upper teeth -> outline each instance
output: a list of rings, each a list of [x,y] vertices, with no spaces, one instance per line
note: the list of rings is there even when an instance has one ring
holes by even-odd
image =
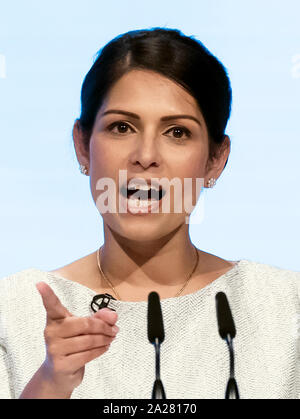
[[[139,184],[131,183],[128,185],[128,189],[131,190],[137,189],[142,190],[149,191],[147,190],[153,189],[157,191],[159,191],[159,190],[156,186],[152,186],[147,184]]]

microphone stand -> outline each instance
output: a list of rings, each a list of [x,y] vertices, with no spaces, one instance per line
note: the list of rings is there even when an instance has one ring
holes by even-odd
[[[152,395],[152,399],[166,399],[166,397],[164,389],[162,382],[160,378],[160,342],[158,338],[155,338],[154,344],[155,348],[155,352],[156,356],[155,355],[156,361],[156,377],[153,388]]]
[[[225,340],[227,344],[229,350],[230,362],[230,372],[225,394],[225,399],[240,399],[237,383],[235,378],[234,369],[234,358],[233,339],[236,335],[236,330],[233,319],[229,304],[225,292],[218,292],[215,297],[216,297],[216,303],[217,319],[220,337]]]
[[[154,345],[155,349],[155,379],[152,391],[152,399],[166,399],[166,396],[162,382],[160,378],[160,346],[163,341],[165,337],[162,313],[159,295],[157,292],[154,291],[148,294],[148,339],[150,343]]]
[[[234,375],[234,359],[233,340],[228,332],[225,338],[225,340],[228,346],[230,359],[230,374],[226,389],[225,398],[226,399],[240,399],[239,394],[237,383]]]

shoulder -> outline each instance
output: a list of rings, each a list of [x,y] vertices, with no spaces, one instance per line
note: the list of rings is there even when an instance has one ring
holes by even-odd
[[[37,311],[44,310],[41,297],[36,287],[37,282],[44,282],[48,284],[59,298],[63,304],[68,302],[68,284],[51,274],[51,272],[41,270],[34,268],[29,268],[8,275],[4,277],[0,278],[0,317],[8,317],[17,311],[22,311],[26,317],[27,316],[32,315],[34,310]]]
[[[0,278],[0,333],[1,331],[1,323],[18,322],[22,322],[26,319],[26,324],[31,322],[33,317],[40,318],[45,316],[45,311],[41,297],[36,287],[37,282],[44,282],[48,284],[64,306],[75,315],[82,316],[90,314],[90,301],[94,293],[87,288],[70,280],[56,276],[52,271],[44,271],[34,268],[30,268],[9,275],[5,277]]]
[[[44,282],[48,284],[58,296],[64,300],[69,293],[69,289],[72,288],[72,281],[67,281],[55,275],[55,271],[45,271],[34,268],[28,268],[9,275],[5,277],[0,278],[0,294],[2,298],[0,298],[0,312],[3,305],[7,308],[7,303],[12,304],[19,304],[23,307],[34,301],[42,302],[41,297],[35,285],[39,282]]]
[[[0,294],[12,297],[21,295],[26,295],[32,291],[32,289],[35,289],[35,284],[41,281],[45,281],[46,277],[46,272],[40,271],[37,269],[29,268],[24,270],[13,273],[1,278],[0,279]]]
[[[4,340],[8,335],[25,333],[31,330],[36,330],[45,319],[42,301],[40,296],[35,286],[38,281],[44,281],[47,276],[45,272],[30,268],[9,275],[0,279],[0,341]]]
[[[296,281],[300,279],[300,272],[298,271],[292,270],[278,266],[273,264],[269,264],[261,262],[245,259],[240,261],[240,263],[246,273],[251,274],[255,276],[260,275],[264,275],[267,280],[271,278],[274,280],[282,279],[289,280],[296,280]]]
[[[269,293],[269,295],[274,294],[278,294],[282,297],[291,294],[296,295],[300,294],[300,272],[288,269],[271,264],[248,260],[243,260],[238,263],[239,273],[243,280],[244,285],[247,289],[251,289],[256,291],[258,295]]]
[[[0,278],[0,293],[1,297],[0,302],[0,315],[4,313],[6,314],[12,311],[18,310],[31,305],[35,302],[40,302],[41,299],[37,290],[35,284],[41,281],[47,282],[47,273],[34,268],[30,268],[10,274],[4,277]]]

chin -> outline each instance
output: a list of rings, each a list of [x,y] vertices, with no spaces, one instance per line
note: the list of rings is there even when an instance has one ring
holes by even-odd
[[[124,238],[138,242],[154,241],[162,238],[170,234],[177,229],[183,224],[185,224],[185,218],[180,217],[164,217],[158,214],[157,219],[149,219],[147,215],[144,216],[134,215],[123,217],[122,214],[116,218],[111,215],[107,217],[103,217],[104,221],[111,231]]]

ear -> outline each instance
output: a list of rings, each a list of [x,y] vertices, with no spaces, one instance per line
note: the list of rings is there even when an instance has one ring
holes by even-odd
[[[82,165],[86,166],[89,170],[90,163],[89,160],[89,150],[86,149],[84,141],[85,136],[81,129],[79,119],[76,119],[75,123],[74,124],[72,134],[73,136],[74,146],[78,162]]]
[[[230,154],[231,144],[229,136],[225,135],[224,137],[225,137],[223,142],[218,152],[217,156],[215,156],[212,160],[208,161],[205,179],[205,184],[207,184],[208,180],[212,177],[217,180],[223,171]]]

